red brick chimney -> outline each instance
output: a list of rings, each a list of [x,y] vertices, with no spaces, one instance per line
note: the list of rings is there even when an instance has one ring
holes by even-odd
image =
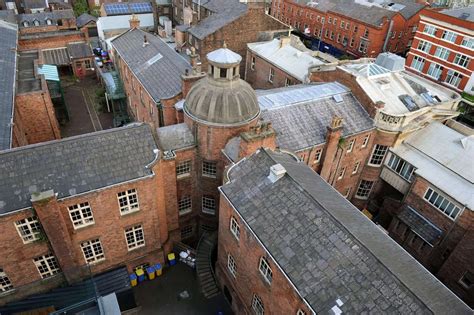
[[[40,221],[46,237],[49,242],[68,283],[73,283],[78,282],[81,278],[81,270],[77,258],[73,249],[78,244],[73,244],[69,234],[66,222],[61,212],[61,208],[57,200],[56,195],[52,189],[41,193],[32,195],[31,200],[34,209]]]
[[[334,159],[338,149],[339,141],[342,135],[343,129],[343,121],[341,117],[335,116],[331,120],[331,125],[327,127],[326,143],[323,155],[321,172],[320,174],[323,179],[327,181],[329,180],[330,173]]]
[[[239,159],[248,156],[252,154],[261,147],[273,149],[273,151],[276,147],[276,133],[271,124],[271,122],[263,122],[259,121],[255,126],[251,127],[249,131],[243,132],[240,136],[241,138],[239,150]]]
[[[130,29],[136,29],[134,28],[138,29],[140,26],[140,21],[138,17],[134,14],[133,13],[129,21],[130,27]]]
[[[186,97],[189,91],[195,82],[202,78],[206,76],[206,73],[202,72],[201,67],[201,63],[198,59],[198,56],[194,47],[191,47],[190,63],[192,68],[191,70],[187,69],[185,73],[181,76],[182,80],[182,92],[183,98],[187,98]]]

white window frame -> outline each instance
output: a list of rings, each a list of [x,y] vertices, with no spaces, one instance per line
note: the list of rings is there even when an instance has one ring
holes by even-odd
[[[433,25],[425,24],[423,31],[423,33],[433,36],[435,36],[437,29]]]
[[[454,43],[455,43],[457,36],[458,35],[454,32],[446,30],[444,30],[442,35],[441,38],[442,39],[449,42]]]
[[[263,257],[261,257],[259,263],[259,270],[261,274],[265,280],[268,284],[271,284],[273,275],[272,273],[272,269],[271,269],[269,264],[267,260]]]
[[[78,229],[87,226],[92,225],[95,223],[92,210],[90,206],[89,202],[85,202],[73,205],[68,207],[68,212],[74,229]]]
[[[358,187],[355,197],[359,199],[368,199],[368,197],[370,194],[375,182],[374,181],[362,180],[361,180]]]
[[[361,162],[359,161],[357,161],[354,165],[353,169],[352,174],[356,174],[358,172]]]
[[[178,200],[178,211],[180,216],[191,212],[192,210],[192,200],[191,196],[187,195]]]
[[[83,254],[86,263],[90,264],[94,264],[105,260],[105,254],[100,240],[99,238],[91,240],[85,241],[80,244]]]
[[[217,177],[217,166],[216,162],[212,161],[202,161],[202,176],[206,177],[215,178]]]
[[[193,229],[194,230],[192,225],[188,225],[181,228],[180,233],[181,239],[186,239],[192,237],[193,233]]]
[[[33,261],[39,273],[43,280],[44,279],[53,276],[61,272],[59,265],[55,256],[50,253],[45,255],[34,258]]]
[[[236,219],[233,217],[231,217],[230,221],[230,225],[229,227],[231,232],[235,238],[239,241],[240,237],[240,226]]]
[[[460,73],[452,70],[448,70],[446,77],[444,82],[454,87],[458,88],[458,87],[461,82],[463,78],[463,75]]]
[[[36,216],[32,216],[17,221],[14,223],[18,233],[22,240],[24,244],[27,244],[39,240],[42,232],[41,226],[37,217]]]
[[[348,198],[349,198],[349,197],[351,193],[352,187],[347,187],[349,188],[346,188],[345,192],[343,196],[343,197]]]
[[[474,38],[468,37],[464,37],[461,43],[461,46],[466,47],[470,49],[474,49]]]
[[[135,212],[140,210],[139,207],[138,193],[136,189],[135,188],[131,189],[130,189],[117,193],[117,198],[121,215],[122,215]]]
[[[439,191],[429,186],[428,188],[423,196],[423,199],[446,216],[452,220],[456,220],[462,211],[461,207],[460,207],[453,201],[448,197]]]
[[[142,224],[138,224],[128,228],[124,230],[124,233],[128,251],[131,251],[145,246],[145,239],[143,226]]]
[[[339,172],[337,180],[339,180],[343,179],[345,174],[346,168],[347,167],[342,167]]]
[[[443,47],[439,46],[438,46],[435,51],[435,52],[434,56],[438,58],[447,61],[450,55],[450,50],[447,49]]]
[[[416,70],[417,71],[422,72],[425,64],[425,60],[423,57],[417,56],[415,55],[412,60],[411,66],[410,66],[411,68]]]
[[[470,62],[470,58],[468,56],[461,54],[456,54],[454,59],[453,62],[455,64],[467,69],[468,66]]]
[[[0,293],[1,293],[13,290],[14,289],[12,284],[9,278],[2,268],[0,268]]]
[[[285,79],[285,87],[287,87],[291,85],[291,81],[287,76]]]
[[[458,283],[466,289],[471,289],[474,285],[474,284],[471,283],[470,285],[465,282],[464,279],[468,277],[465,276],[470,275],[471,275],[471,279],[474,278],[474,276],[469,271],[465,271],[459,280]]]
[[[390,156],[388,160],[387,165],[391,170],[402,177],[402,178],[411,183],[413,180],[414,175],[415,167],[409,163],[398,156],[390,152]]]
[[[176,165],[176,175],[178,179],[190,176],[190,175],[192,168],[192,162],[191,160],[188,160],[180,162]]]
[[[236,277],[237,269],[236,265],[235,260],[231,254],[228,254],[228,262],[227,266],[230,273],[235,279]]]
[[[216,214],[216,201],[213,197],[207,196],[202,196],[202,212],[207,214],[214,215]],[[211,206],[211,203],[213,207],[209,207]]]
[[[269,72],[268,81],[268,82],[273,83],[274,78],[275,74],[275,70],[271,67]]]
[[[365,136],[362,143],[361,148],[363,148],[367,147],[368,144],[370,139],[370,134],[369,134]]]
[[[388,150],[388,146],[380,145],[381,144],[376,144],[373,150],[369,160],[368,165],[375,167],[380,167],[382,164]]]
[[[315,158],[313,163],[315,164],[320,162],[322,154],[322,149],[317,149],[315,152]]]
[[[417,47],[417,50],[427,53],[429,53],[431,49],[432,45],[431,43],[426,41],[420,40]]]
[[[301,309],[299,309],[296,314],[297,315],[307,315],[306,312]]]
[[[264,315],[264,305],[260,297],[256,294],[254,294],[252,300],[252,308],[255,314],[258,315]]]
[[[256,61],[256,57],[254,56],[251,57],[251,62],[250,67],[252,71],[255,70]]]
[[[427,73],[427,75],[437,80],[441,77],[443,67],[441,65],[432,62],[429,67]]]
[[[352,152],[355,144],[355,139],[351,139],[348,146],[347,150],[347,154],[348,153]]]

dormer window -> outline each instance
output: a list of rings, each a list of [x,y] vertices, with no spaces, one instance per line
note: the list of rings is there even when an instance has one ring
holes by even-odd
[[[52,25],[52,21],[50,19],[46,19],[46,24],[48,25]]]
[[[29,22],[28,21],[24,21],[23,24],[24,27],[29,27]]]
[[[34,26],[39,26],[40,24],[41,23],[37,20],[34,20],[33,22]]]

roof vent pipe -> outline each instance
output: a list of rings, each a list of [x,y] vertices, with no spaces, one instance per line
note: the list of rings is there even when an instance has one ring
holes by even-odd
[[[268,178],[273,183],[274,183],[284,176],[286,173],[286,169],[280,164],[276,164],[270,167],[270,172]]]
[[[149,46],[149,43],[147,39],[146,35],[144,35],[143,47],[147,46],[148,44]]]

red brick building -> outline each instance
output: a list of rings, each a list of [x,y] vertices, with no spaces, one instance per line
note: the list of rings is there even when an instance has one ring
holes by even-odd
[[[472,95],[474,94],[474,63],[472,60],[474,56],[474,36],[473,32],[474,26],[474,9],[472,8],[463,8],[440,11],[427,10],[422,13],[417,33],[406,61],[407,69],[446,86],[459,92],[464,91]]]
[[[406,138],[402,143],[391,150],[383,167],[381,177],[384,186],[379,193],[392,200],[390,206],[383,209],[383,214],[392,218],[388,228],[390,235],[429,270],[472,307],[474,303],[474,294],[472,284],[474,273],[474,267],[472,263],[474,252],[473,244],[469,242],[471,230],[474,222],[473,201],[474,192],[471,173],[463,171],[472,167],[472,133],[462,133],[438,122],[434,122]],[[441,146],[443,151],[438,150]]]
[[[96,274],[125,265],[130,273],[135,266],[164,262],[164,254],[169,252],[173,243],[179,239],[179,235],[173,231],[177,229],[177,213],[166,207],[165,184],[163,178],[164,164],[160,163],[160,153],[156,146],[151,130],[148,125],[133,125],[128,127],[89,134],[6,151],[0,154],[2,183],[6,185],[2,192],[2,201],[0,223],[3,232],[1,250],[4,254],[0,260],[0,278],[1,304],[35,293],[45,291],[67,281],[70,285],[90,276],[89,272]],[[22,172],[9,176],[18,171],[15,162],[22,159]],[[23,175],[28,184],[16,185]],[[7,186],[18,191],[8,191]]]
[[[174,106],[176,102],[182,98],[182,82],[181,75],[191,68],[190,64],[170,47],[160,38],[139,29],[139,20],[130,20],[131,26],[130,30],[115,38],[112,42],[112,55],[123,82],[128,104],[128,111],[133,120],[149,123],[154,129],[176,123],[176,116]]]
[[[245,58],[248,43],[269,40],[279,35],[288,33],[288,27],[265,12],[265,0],[240,1],[236,0],[210,0],[201,2],[188,0],[173,0],[173,15],[174,23],[177,24],[175,38],[178,48],[185,50],[194,47],[202,62],[203,68],[207,67],[206,55],[222,46],[225,40],[227,47]],[[243,78],[245,67],[241,64],[240,74]]]
[[[372,312],[377,313],[446,313],[469,314],[473,311],[438,281],[373,223],[368,220],[319,176],[292,154],[262,148],[252,155],[229,168],[226,175],[227,182],[220,188],[221,200],[219,223],[219,244],[216,268],[220,285],[236,314],[252,313],[257,314],[294,314],[331,313],[335,314]]]
[[[383,52],[389,52],[404,54],[409,50],[416,31],[420,13],[424,6],[413,1],[384,1],[376,3],[372,1],[358,1],[324,0],[320,1],[296,0],[278,0],[272,2],[271,15],[305,34],[310,37],[321,41],[320,49],[328,44],[341,53],[350,55],[358,58],[366,56],[374,57]]]

